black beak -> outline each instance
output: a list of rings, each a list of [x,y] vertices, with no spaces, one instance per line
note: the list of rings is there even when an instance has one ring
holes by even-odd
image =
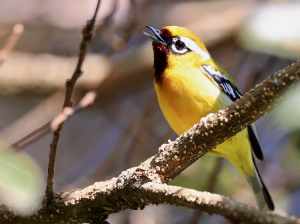
[[[147,25],[146,27],[150,29],[154,35],[149,34],[145,32],[143,32],[143,33],[150,38],[155,42],[160,44],[167,45],[166,41],[162,38],[161,33],[161,31],[151,26]]]

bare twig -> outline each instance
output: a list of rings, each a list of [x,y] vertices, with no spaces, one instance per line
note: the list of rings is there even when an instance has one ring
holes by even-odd
[[[95,91],[89,91],[78,103],[77,102],[73,108],[64,108],[64,110],[54,118],[53,119],[34,131],[29,134],[23,138],[14,143],[8,147],[7,146],[7,150],[14,149],[19,151],[28,145],[32,143],[51,131],[56,131],[60,124],[81,111],[82,110],[93,104],[95,100],[97,95]]]
[[[0,139],[4,139],[7,144],[12,144],[22,138],[19,137],[27,136],[30,133],[39,128],[50,120],[54,117],[60,112],[61,108],[61,100],[64,96],[64,91],[57,91],[52,94],[44,99],[23,115],[8,126],[0,131]]]
[[[89,91],[82,99],[82,100],[72,108],[68,107],[63,108],[63,111],[55,118],[50,122],[50,127],[53,132],[57,131],[60,125],[61,124],[67,120],[70,116],[74,115],[74,113],[82,109],[87,107],[92,104],[93,104],[96,97],[96,92],[94,91]]]
[[[200,210],[212,214],[220,214],[234,223],[300,223],[300,218],[293,216],[280,216],[273,212],[261,210],[244,205],[224,196],[198,192],[194,190],[164,185],[175,177],[199,158],[225,140],[229,138],[272,110],[277,106],[297,92],[289,90],[299,90],[300,78],[300,61],[291,66],[271,76],[231,105],[215,114],[209,122],[209,128],[199,123],[172,142],[164,149],[160,149],[156,155],[143,162],[140,166],[131,168],[123,172],[116,178],[102,182],[98,182],[81,190],[56,194],[52,206],[42,208],[35,214],[27,218],[17,215],[7,207],[0,208],[0,223],[41,223],[41,221],[49,223],[56,223],[62,220],[71,223],[85,222],[96,223],[106,218],[109,214],[118,212],[127,209],[135,209],[142,208],[150,203],[178,205]]]
[[[86,57],[87,49],[92,39],[93,34],[92,34],[94,27],[100,3],[100,0],[98,0],[94,15],[92,19],[87,22],[82,31],[83,36],[81,41],[80,46],[79,56],[76,68],[71,78],[72,79],[67,80],[66,85],[66,93],[63,108],[72,107],[72,97],[74,89],[77,79],[81,76],[83,72],[82,70],[82,66]],[[58,127],[54,134],[52,142],[50,146],[50,151],[48,168],[48,172],[46,192],[46,204],[49,205],[52,201],[54,197],[54,171],[56,155],[57,148],[61,130],[62,130],[64,123],[63,121]]]
[[[73,108],[68,108],[70,112],[67,116],[64,111],[56,117],[39,128],[35,130],[19,140],[9,146],[18,150],[21,150],[32,143],[36,141],[51,131],[53,131],[57,130],[60,124],[73,116],[78,113],[83,109],[89,106],[94,103],[96,96],[96,92],[92,91],[86,94]]]
[[[52,121],[52,120],[47,123],[41,127],[35,130],[21,139],[12,144],[11,147],[13,147],[20,150],[21,149],[25,147],[34,142],[46,134],[49,133],[50,129],[49,126]],[[135,27],[136,27],[137,21],[137,13],[135,7],[135,5],[132,1],[133,19],[129,20],[128,24],[124,27],[124,30],[122,30],[123,34],[123,37],[122,37],[125,42],[126,43],[130,38],[131,37]],[[117,51],[111,49],[108,57],[108,55],[106,56],[109,58]],[[114,10],[113,11],[111,15],[108,16],[112,17]],[[65,112],[69,110],[68,109],[64,110]],[[76,109],[75,112],[76,114]]]
[[[96,94],[94,91],[90,91],[72,108],[68,108],[70,112],[68,116],[64,113],[64,110],[58,115],[50,121],[45,124],[24,137],[17,141],[8,147],[10,147],[19,150],[23,149],[24,148],[32,143],[36,141],[51,131],[55,131],[62,122],[64,122],[87,107],[93,104],[95,100],[96,96]]]
[[[17,42],[19,38],[22,34],[24,30],[24,26],[21,24],[16,24],[13,28],[13,29],[10,36],[9,37],[3,48],[0,52],[0,65],[4,63],[7,59],[10,53],[14,47]]]
[[[16,142],[9,146],[9,148],[13,148],[19,150],[23,149],[25,147],[41,138],[43,136],[51,131],[56,131],[60,124],[81,111],[82,110],[89,106],[93,104],[96,97],[96,93],[94,91],[90,91],[72,108],[68,108],[70,112],[71,113],[67,114],[63,111],[53,119],[42,126]]]

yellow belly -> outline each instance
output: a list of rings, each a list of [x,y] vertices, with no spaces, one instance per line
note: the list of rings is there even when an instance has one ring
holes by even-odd
[[[171,74],[165,71],[167,75],[161,83],[155,83],[155,88],[161,109],[166,119],[174,131],[179,135],[191,128],[194,124],[199,123],[200,119],[210,113],[214,113],[232,103],[229,97],[218,88],[209,78],[202,74],[198,74],[199,69],[195,72],[191,72],[188,77],[183,77],[177,78],[176,74]],[[238,168],[240,172],[246,176],[254,174],[252,163],[251,146],[248,136],[247,128],[232,138],[219,145],[216,149],[210,151],[208,154],[226,158]]]

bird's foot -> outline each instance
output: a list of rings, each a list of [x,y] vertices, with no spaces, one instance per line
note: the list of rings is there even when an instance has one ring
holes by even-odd
[[[215,113],[211,113],[209,114],[205,117],[202,117],[200,120],[200,124],[203,124],[207,129],[208,127],[208,126],[207,122],[211,120],[211,119],[214,114]]]
[[[165,151],[165,149],[170,145],[168,144],[162,144],[159,148],[159,152]]]

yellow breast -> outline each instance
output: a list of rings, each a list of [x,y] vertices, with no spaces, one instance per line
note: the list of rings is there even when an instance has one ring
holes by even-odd
[[[179,135],[192,127],[195,123],[199,123],[200,119],[210,113],[214,113],[223,108],[231,103],[231,100],[213,83],[211,79],[206,76],[199,68],[190,68],[188,72],[180,69],[167,69],[164,71],[163,80],[159,83],[155,83],[155,89],[157,93],[159,104],[164,115],[168,122],[175,132]]]
[[[181,135],[195,124],[199,123],[200,119],[210,113],[215,113],[232,103],[230,99],[210,78],[203,74],[201,70],[196,67],[188,68],[185,66],[179,66],[175,69],[172,68],[172,64],[169,64],[162,75],[160,82],[155,82],[155,89],[157,93],[158,101],[162,111],[166,119],[174,131],[179,135]],[[209,151],[208,154],[226,158],[238,168],[243,175],[252,175],[254,171],[252,166],[251,145],[248,136],[247,128],[242,131],[228,141],[226,141],[213,150]]]

